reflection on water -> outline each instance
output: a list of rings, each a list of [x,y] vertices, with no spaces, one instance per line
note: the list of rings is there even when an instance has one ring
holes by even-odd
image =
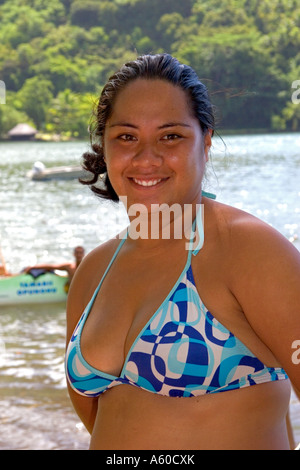
[[[19,272],[24,266],[46,262],[62,262],[71,258],[73,247],[80,244],[85,246],[87,252],[125,227],[128,222],[124,211],[108,203],[99,202],[91,192],[74,181],[32,182],[25,177],[35,161],[40,160],[47,166],[77,165],[87,147],[86,143],[21,143],[0,143],[0,244],[11,272]],[[84,449],[88,447],[89,437],[76,416],[68,398],[64,374],[65,320],[65,304],[36,306],[0,307],[0,449]],[[252,213],[274,226],[300,250],[300,134],[224,137],[225,145],[216,138],[212,152],[212,165],[208,172],[205,189],[215,192],[219,201],[230,204]],[[293,395],[292,402],[292,415],[297,440],[300,441],[300,405]]]
[[[63,358],[65,345],[65,305],[59,305],[16,307],[1,307],[1,326],[2,354],[0,366],[1,379],[0,384],[0,423],[2,431],[0,437],[0,449],[83,449],[88,447],[88,434],[78,423],[78,419],[74,414],[67,395],[64,374]]]

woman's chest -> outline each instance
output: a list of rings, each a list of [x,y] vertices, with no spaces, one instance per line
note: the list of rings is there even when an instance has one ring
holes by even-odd
[[[171,259],[164,261],[163,257],[151,263],[139,261],[126,266],[121,264],[109,272],[103,282],[85,323],[81,337],[81,349],[86,360],[96,368],[114,375],[118,375],[122,368],[126,357],[130,349],[142,331],[146,327],[168,297],[182,276],[185,269],[185,261]]]

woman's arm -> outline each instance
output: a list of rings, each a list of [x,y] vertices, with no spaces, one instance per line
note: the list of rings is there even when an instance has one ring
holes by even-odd
[[[75,274],[68,293],[67,308],[67,322],[66,343],[66,347],[68,347],[69,342],[75,328],[87,304],[90,299],[87,300],[87,291],[90,291],[87,287],[87,279],[89,279],[89,258],[82,261],[82,262]],[[76,412],[88,431],[92,434],[92,432],[97,411],[97,398],[91,398],[82,396],[75,392],[68,383],[68,392],[73,405]]]
[[[72,263],[63,263],[59,264],[40,264],[26,267],[24,270],[25,273],[29,273],[32,269],[39,269],[47,271],[51,271],[58,270],[65,271],[69,272],[71,267],[72,267]]]
[[[299,361],[295,361],[295,351],[293,347],[296,341],[300,341],[300,253],[288,240],[265,223],[247,215],[240,218],[232,224],[231,239],[232,262],[233,266],[231,280],[231,289],[241,306],[248,321],[256,333],[277,359],[287,373],[295,387],[300,390],[300,366]]]
[[[297,444],[294,438],[294,433],[290,415],[290,408],[289,411],[287,415],[286,420],[287,429],[290,445],[291,450],[293,450],[296,448]],[[295,394],[300,401],[300,392],[294,387],[293,387]]]
[[[76,412],[78,416],[86,428],[89,433],[92,434],[93,429],[98,409],[98,398],[91,398],[82,396],[78,394],[71,388],[68,383],[68,390],[71,401]]]
[[[68,347],[69,341],[80,318],[83,312],[91,298],[108,264],[115,245],[112,243],[108,242],[89,253],[83,260],[76,271],[69,290],[67,304],[67,320],[66,347]],[[68,383],[69,396],[76,412],[89,432],[92,433],[98,408],[98,398],[88,397],[80,395],[73,390]]]

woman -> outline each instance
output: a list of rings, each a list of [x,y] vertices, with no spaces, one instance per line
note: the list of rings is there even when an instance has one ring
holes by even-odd
[[[91,187],[98,195],[114,200],[125,199],[130,221],[127,233],[98,247],[83,260],[72,282],[68,300],[66,368],[71,399],[77,412],[91,435],[90,449],[289,449],[285,422],[290,396],[290,379],[300,388],[299,367],[291,361],[292,343],[300,337],[299,319],[300,299],[300,257],[298,251],[282,236],[267,225],[248,214],[213,200],[201,188],[214,128],[213,112],[206,89],[191,68],[165,54],[141,57],[123,67],[104,86],[98,105],[93,151],[84,155],[84,167],[95,174]],[[169,209],[169,237],[162,236],[166,224],[156,217],[159,207],[169,208],[182,207],[182,217]],[[95,185],[99,175],[105,172],[104,187]],[[185,223],[187,211],[191,214],[192,227]],[[182,236],[177,235],[183,225]]]

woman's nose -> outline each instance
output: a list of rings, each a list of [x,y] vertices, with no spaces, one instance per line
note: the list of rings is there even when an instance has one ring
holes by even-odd
[[[138,150],[134,156],[132,160],[132,165],[135,167],[145,167],[154,166],[159,167],[162,163],[162,156],[153,145],[148,144],[146,145],[142,145]]]

